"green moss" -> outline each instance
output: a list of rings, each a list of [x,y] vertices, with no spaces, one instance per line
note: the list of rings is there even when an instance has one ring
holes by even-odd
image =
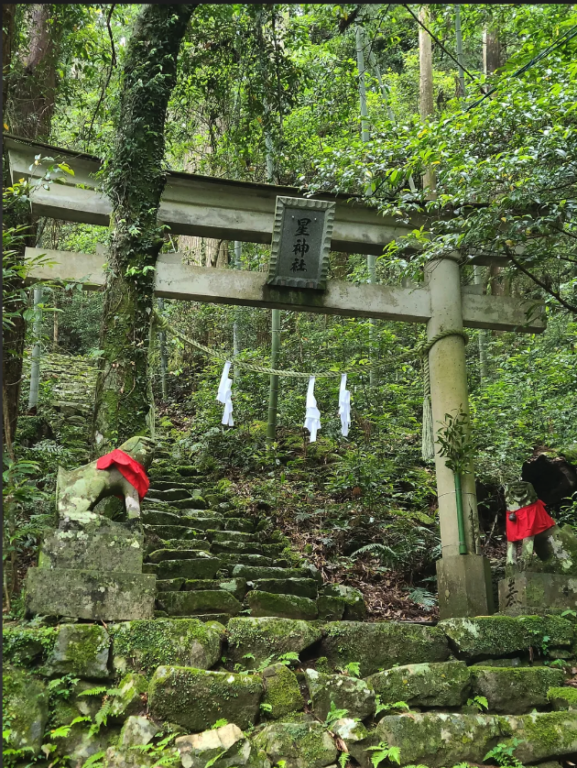
[[[160,665],[192,663],[201,668],[209,668],[217,662],[221,654],[221,646],[225,633],[225,628],[220,624],[213,622],[204,623],[195,619],[158,619],[127,622],[110,626],[110,632],[113,643],[113,661],[115,669],[123,673],[131,668],[149,675]]]
[[[491,667],[476,666],[470,670],[473,695],[483,696],[488,700],[489,710],[511,714],[519,714],[547,705],[547,690],[553,686],[562,685],[565,677],[562,671],[544,667],[497,668]]]
[[[4,666],[2,675],[3,681],[2,701],[4,741],[10,748],[31,750],[35,755],[39,752],[48,716],[48,695],[44,685],[27,671],[8,666]]]
[[[547,692],[547,698],[549,702],[553,704],[555,710],[577,709],[577,689],[569,686],[564,686],[562,687],[551,687]]]
[[[2,648],[4,661],[9,662],[16,666],[30,666],[34,664],[43,663],[53,650],[59,631],[54,627],[29,628],[17,627],[5,627],[2,634]]]
[[[51,675],[66,674],[72,674],[87,678],[108,678],[108,662],[110,639],[108,634],[103,627],[89,624],[65,624],[60,626],[55,644],[46,665],[46,672]]]
[[[307,598],[299,597],[292,595],[286,595],[263,592],[253,590],[247,594],[247,602],[251,610],[252,616],[277,616],[281,618],[312,620],[317,619],[317,608],[315,602]]]
[[[275,664],[265,669],[263,673],[264,692],[263,703],[269,705],[272,709],[265,714],[272,719],[284,718],[288,713],[303,709],[304,703],[296,675],[289,668],[282,664]]]
[[[251,653],[255,658],[249,660],[247,665],[257,666],[261,662],[270,657],[278,658],[282,654],[292,651],[298,653],[307,648],[322,637],[322,632],[319,628],[306,621],[267,617],[261,618],[232,618],[228,624],[229,636],[229,653],[233,660],[245,663],[246,659],[241,658],[247,653]]]

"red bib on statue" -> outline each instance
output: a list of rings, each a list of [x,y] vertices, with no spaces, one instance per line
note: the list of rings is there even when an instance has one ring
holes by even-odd
[[[511,542],[519,541],[536,535],[545,531],[554,526],[555,522],[546,511],[544,503],[539,499],[533,503],[512,512],[507,512],[506,526],[507,540]],[[510,520],[509,515],[515,515],[516,520]]]
[[[144,498],[149,488],[150,482],[148,478],[144,467],[121,449],[116,449],[111,452],[99,458],[96,465],[97,469],[107,469],[111,467],[116,467],[123,476],[138,492],[140,502]]]

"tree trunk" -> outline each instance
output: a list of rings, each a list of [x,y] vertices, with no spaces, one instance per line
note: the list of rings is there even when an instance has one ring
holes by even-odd
[[[164,130],[169,98],[175,85],[178,54],[188,23],[196,5],[152,5],[142,5],[126,54],[115,144],[105,167],[105,189],[112,203],[113,230],[108,262],[110,270],[105,293],[101,330],[101,348],[103,352],[97,385],[94,418],[94,435],[97,452],[101,453],[131,436],[148,432],[147,418],[151,404],[148,371],[149,328],[153,305],[154,266],[163,241],[162,229],[157,222],[157,214],[166,180],[163,164],[165,147]]]
[[[431,36],[419,25],[419,54],[420,72],[419,95],[419,109],[422,120],[434,114],[433,87],[433,69],[432,46]],[[430,196],[434,195],[435,185],[435,175],[433,169],[428,169],[423,176],[423,187],[429,190]],[[427,27],[430,19],[427,7],[423,7],[419,14],[420,21]]]

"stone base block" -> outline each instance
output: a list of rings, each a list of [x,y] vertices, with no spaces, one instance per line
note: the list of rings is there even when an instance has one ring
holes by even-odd
[[[544,614],[554,612],[561,612],[568,609],[577,610],[577,579],[558,574],[539,573],[526,571],[501,580],[498,585],[499,595],[499,608],[501,613],[513,616],[531,614]]]
[[[490,564],[488,559],[480,555],[469,554],[448,557],[444,557],[437,561],[437,570],[440,619],[464,617],[486,616],[494,613],[494,605],[492,589]]]
[[[92,620],[120,621],[125,620],[154,618],[155,583],[156,579],[155,575],[91,570],[82,570],[55,568],[31,568],[27,571],[25,590],[25,605],[27,614],[57,615]]]
[[[143,533],[139,524],[130,527],[102,519],[87,526],[65,530],[57,529],[47,536],[42,546],[39,561],[39,568],[73,569],[107,571],[129,573],[141,573],[143,560]]]

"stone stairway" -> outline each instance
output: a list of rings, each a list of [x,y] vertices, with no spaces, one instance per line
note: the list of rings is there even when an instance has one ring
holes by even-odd
[[[263,517],[240,517],[232,504],[191,466],[170,467],[167,445],[158,450],[150,472],[151,486],[142,506],[142,515],[145,538],[145,558],[144,571],[157,576],[157,617],[188,617],[225,623],[238,614],[253,616],[311,620],[364,619],[367,613],[361,593],[345,586],[323,584],[321,574],[292,551],[288,541]]]
[[[81,356],[75,356],[53,353],[44,353],[41,359],[40,366],[40,378],[42,383],[51,383],[51,390],[49,401],[50,405],[64,416],[75,416],[84,417],[92,413],[94,405],[94,392],[98,370],[96,363],[88,358]],[[29,382],[31,360],[29,353],[24,358],[23,369],[24,377]],[[23,393],[28,398],[28,387],[23,387]]]

